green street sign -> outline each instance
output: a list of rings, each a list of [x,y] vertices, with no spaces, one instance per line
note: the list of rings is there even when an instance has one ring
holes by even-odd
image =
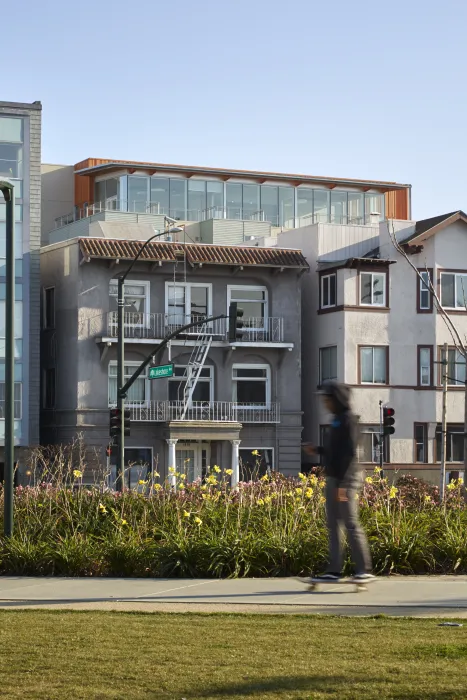
[[[163,378],[172,377],[173,375],[173,368],[174,368],[173,364],[169,364],[165,365],[157,366],[153,367],[150,367],[149,372],[149,379]]]

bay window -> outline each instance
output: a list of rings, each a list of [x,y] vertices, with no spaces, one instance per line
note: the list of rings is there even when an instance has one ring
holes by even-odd
[[[337,282],[336,273],[326,275],[321,275],[321,308],[323,309],[330,308],[336,306],[336,292]]]
[[[467,273],[441,272],[441,304],[443,308],[450,309],[458,309],[467,310]]]
[[[362,272],[360,275],[360,304],[368,306],[386,306],[386,273],[382,273]]]

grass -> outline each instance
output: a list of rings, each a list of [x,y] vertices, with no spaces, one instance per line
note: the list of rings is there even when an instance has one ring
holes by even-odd
[[[358,698],[414,700],[418,698],[442,700],[466,697],[464,660],[467,646],[467,628],[438,627],[438,620],[374,618],[346,618],[292,615],[156,614],[43,611],[0,611],[0,692],[2,699],[55,700],[66,698],[80,699],[215,700],[232,698],[262,700],[318,700],[333,697],[345,700]]]

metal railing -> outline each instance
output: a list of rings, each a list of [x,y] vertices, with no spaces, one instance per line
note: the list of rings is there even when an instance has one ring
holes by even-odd
[[[124,317],[124,328],[125,338],[132,339],[161,339],[178,328],[193,322],[201,324],[183,333],[187,337],[195,337],[206,330],[204,323],[204,316],[200,315],[167,314],[157,313],[147,314],[136,312],[125,312]],[[241,342],[284,342],[284,319],[280,317],[244,317],[244,330]],[[213,335],[213,340],[227,341],[228,327],[227,319],[218,319],[209,323],[207,327],[207,332]],[[106,328],[99,329],[95,325],[95,333],[106,333],[107,337],[117,338],[117,311],[108,312]]]
[[[192,401],[184,414],[184,401],[150,401],[145,404],[130,407],[132,421],[141,422],[199,421],[220,422],[259,423],[280,423],[280,403],[257,404],[251,403],[239,403],[218,401],[206,402]]]

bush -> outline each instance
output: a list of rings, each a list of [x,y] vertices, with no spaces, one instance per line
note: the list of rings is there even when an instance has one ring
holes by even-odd
[[[119,494],[105,488],[85,487],[82,483],[82,471],[76,470],[65,479],[53,478],[36,486],[16,488],[15,496],[15,536],[9,540],[0,539],[0,574],[27,575],[170,577],[224,577],[308,575],[322,570],[327,560],[327,537],[324,502],[324,478],[316,473],[291,479],[278,474],[240,485],[236,491],[229,488],[230,474],[214,466],[204,483],[187,484],[184,475],[176,474],[177,488],[175,492],[166,484],[139,482],[139,492],[129,491]],[[445,504],[439,504],[439,490],[412,477],[402,477],[394,487],[376,474],[366,479],[360,500],[362,520],[370,541],[376,573],[424,574],[431,573],[467,573],[467,512],[458,482],[449,485]],[[0,514],[3,514],[3,494],[0,489]]]

